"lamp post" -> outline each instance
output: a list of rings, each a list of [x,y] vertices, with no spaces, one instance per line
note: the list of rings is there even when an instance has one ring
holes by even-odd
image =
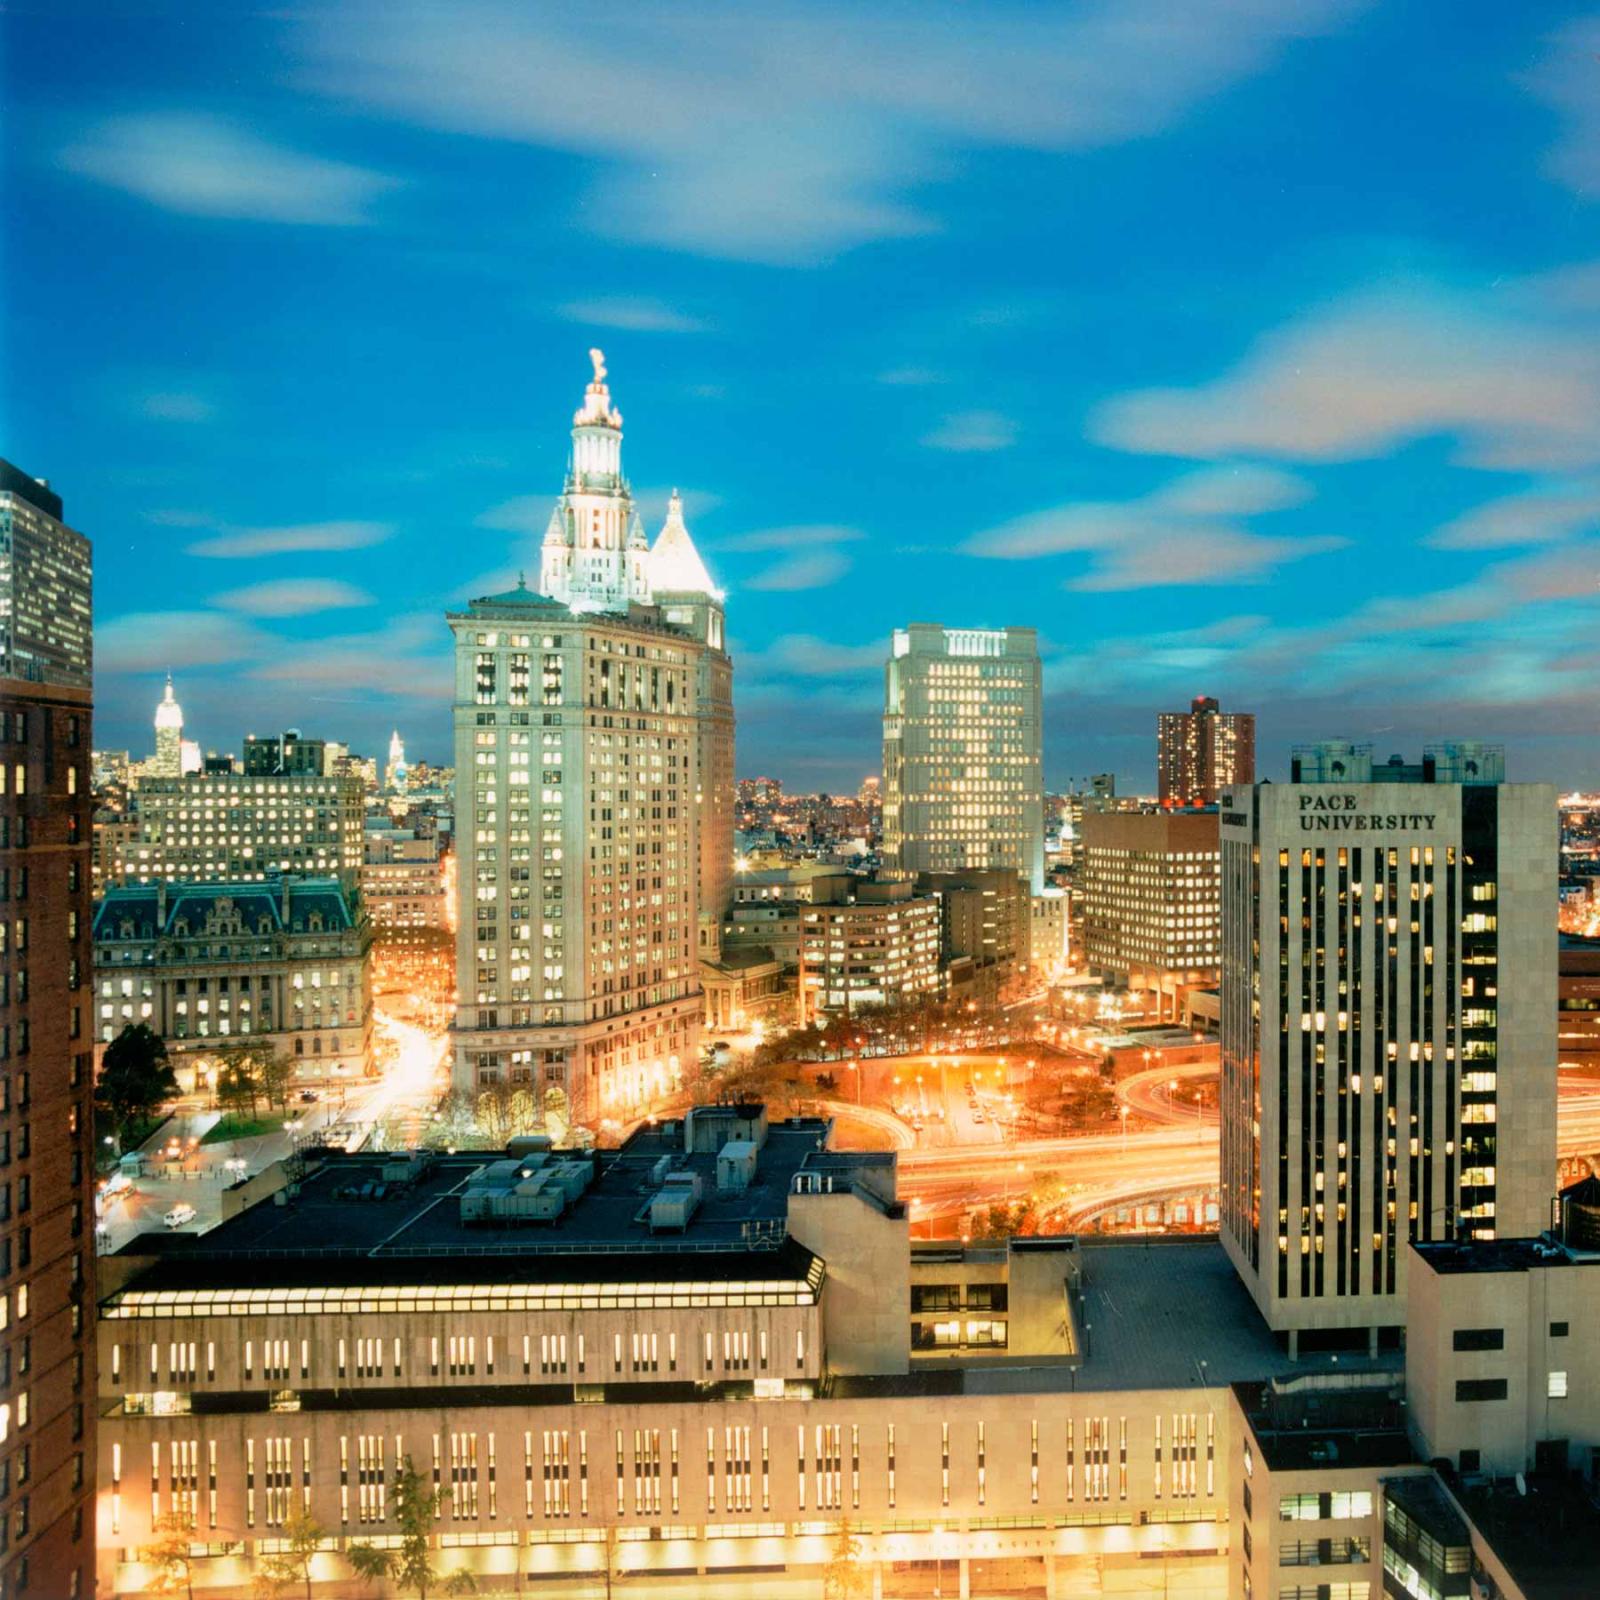
[[[1121,1104],[1118,1109],[1121,1120],[1122,1136],[1122,1153],[1127,1154],[1127,1121],[1129,1113],[1129,1107],[1125,1104]]]

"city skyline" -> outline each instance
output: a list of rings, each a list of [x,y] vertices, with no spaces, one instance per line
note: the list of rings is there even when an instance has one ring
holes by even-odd
[[[761,29],[686,13],[573,25],[478,0],[442,36],[426,7],[374,14],[114,17],[91,7],[7,19],[14,60],[51,59],[49,81],[16,81],[11,341],[16,369],[64,374],[15,410],[9,458],[69,488],[72,520],[97,538],[102,743],[139,748],[169,666],[205,745],[287,725],[380,750],[394,725],[430,760],[446,750],[450,651],[435,600],[501,590],[536,559],[562,457],[545,424],[593,344],[610,356],[647,529],[657,532],[675,483],[706,561],[734,604],[743,772],[774,771],[796,789],[853,788],[876,764],[879,679],[895,624],[1037,625],[1045,658],[1045,782],[1109,769],[1140,790],[1153,784],[1152,712],[1205,693],[1258,713],[1262,773],[1281,773],[1292,742],[1340,736],[1403,749],[1446,734],[1503,739],[1515,776],[1590,788],[1600,778],[1589,687],[1600,427],[1593,208],[1596,26],[1578,7],[1465,8],[1450,26],[1380,5],[1239,6],[1228,29],[1160,0],[1124,12],[996,10],[989,33],[954,9],[916,30],[898,13],[775,13],[788,29],[781,61]],[[118,239],[115,254],[56,249],[60,229]],[[999,92],[1023,54],[1030,93]],[[829,738],[791,739],[807,717]],[[853,72],[832,72],[842,35]]]

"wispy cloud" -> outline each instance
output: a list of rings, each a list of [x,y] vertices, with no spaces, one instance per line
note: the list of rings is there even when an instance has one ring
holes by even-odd
[[[892,368],[879,373],[876,380],[880,384],[891,387],[921,387],[935,385],[945,381],[943,374],[933,368],[913,365]]]
[[[1268,66],[1289,44],[1335,27],[1360,7],[1356,0],[1221,0],[1202,8],[1181,0],[1094,0],[1064,12],[1012,4],[978,13],[951,0],[871,14],[842,3],[774,3],[754,13],[728,2],[692,10],[596,3],[576,15],[499,0],[462,0],[445,10],[420,0],[391,0],[312,13],[305,37],[308,82],[328,94],[439,129],[572,151],[597,162],[582,216],[599,231],[690,251],[763,261],[812,261],[867,241],[929,231],[937,220],[906,196],[945,170],[952,146],[1072,151],[1148,137],[1175,125],[1195,105]]]
[[[721,540],[711,547],[719,553],[782,553],[784,558],[743,581],[743,588],[772,592],[795,592],[827,587],[847,575],[854,563],[846,547],[865,538],[861,530],[843,524],[806,524],[757,530]]]
[[[761,651],[743,651],[740,656],[741,670],[763,676],[791,676],[807,678],[855,678],[867,672],[881,672],[888,655],[888,639],[853,645],[836,643],[810,634],[788,634],[777,637]]]
[[[99,123],[61,153],[59,161],[66,170],[136,195],[170,211],[189,215],[270,222],[338,226],[358,225],[370,221],[372,203],[396,182],[383,174],[273,144],[223,118],[188,112],[152,112],[115,117]]]
[[[96,669],[103,673],[154,671],[220,665],[252,659],[269,646],[270,638],[236,617],[204,609],[127,613],[97,624],[95,635]]]
[[[753,531],[719,540],[714,547],[719,551],[748,552],[781,550],[793,551],[860,541],[866,536],[861,530],[852,526],[837,524],[802,524]]]
[[[448,701],[452,690],[452,671],[447,641],[442,643],[443,624],[431,613],[398,616],[373,632],[325,637],[308,646],[296,641],[277,650],[250,674],[258,680],[293,684],[299,693],[322,686],[386,697],[395,696],[422,701]]]
[[[793,592],[822,588],[833,584],[848,573],[852,565],[851,556],[836,548],[827,548],[790,556],[745,582],[745,588],[762,591]]]
[[[1103,403],[1089,420],[1093,438],[1124,450],[1198,458],[1250,453],[1303,461],[1336,461],[1377,457],[1400,445],[1431,436],[1454,437],[1463,464],[1490,469],[1547,469],[1587,464],[1600,458],[1600,341],[1553,321],[1539,321],[1521,306],[1437,289],[1422,288],[1361,296],[1315,311],[1263,338],[1231,372],[1197,387],[1144,390]]]
[[[570,302],[559,308],[559,314],[568,321],[597,327],[639,332],[688,333],[708,331],[709,323],[650,297],[609,297]]]
[[[388,540],[394,532],[392,525],[371,521],[331,521],[325,522],[258,528],[229,528],[187,546],[188,555],[212,558],[245,559],[281,554],[316,552],[347,551],[372,547]]]
[[[1259,581],[1279,566],[1342,547],[1348,541],[1333,535],[1269,535],[1236,525],[1239,516],[1280,510],[1307,497],[1310,488],[1295,477],[1268,469],[1245,466],[1236,469],[1214,468],[1185,474],[1142,498],[1126,501],[1079,502],[1032,513],[972,536],[962,548],[966,554],[1002,560],[1029,560],[1072,552],[1090,556],[1089,568],[1068,581],[1067,587],[1082,591],[1109,591],[1180,585],[1205,585]]]
[[[1546,167],[1551,177],[1587,199],[1600,198],[1600,71],[1600,13],[1575,19],[1551,38],[1545,56],[1526,77],[1527,85],[1557,113],[1560,125],[1557,139],[1547,154]]]
[[[264,582],[231,590],[213,597],[212,605],[258,617],[287,617],[341,609],[362,607],[375,604],[374,597],[365,590],[342,580],[321,578],[291,578]]]
[[[1438,549],[1489,549],[1560,542],[1580,532],[1600,532],[1600,481],[1589,479],[1544,486],[1492,500],[1469,511],[1434,531],[1424,542]]]
[[[152,420],[188,423],[202,423],[215,418],[217,408],[212,401],[197,393],[180,391],[163,391],[144,395],[138,398],[135,406],[141,415]]]
[[[1017,429],[1013,420],[1001,413],[991,410],[971,410],[948,415],[920,441],[925,447],[950,452],[993,452],[1007,449],[1016,443]]]

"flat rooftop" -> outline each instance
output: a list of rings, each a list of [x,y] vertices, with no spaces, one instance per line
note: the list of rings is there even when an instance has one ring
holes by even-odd
[[[1374,1359],[1316,1354],[1292,1362],[1271,1333],[1216,1238],[1155,1237],[1136,1241],[1081,1239],[1077,1253],[1083,1282],[1081,1306],[1075,1309],[1078,1336],[1083,1345],[1081,1365],[972,1365],[897,1376],[836,1379],[835,1390],[862,1395],[1040,1392],[1053,1389],[1095,1391],[1201,1388],[1329,1372],[1377,1372],[1401,1376],[1401,1356],[1389,1352]]]
[[[1600,1252],[1571,1249],[1546,1237],[1415,1244],[1413,1248],[1432,1270],[1441,1274],[1505,1272],[1523,1272],[1536,1268],[1560,1266],[1600,1266]]]
[[[793,1177],[809,1164],[833,1170],[841,1158],[825,1149],[830,1124],[823,1119],[799,1118],[769,1125],[747,1187],[718,1191],[717,1148],[686,1153],[681,1121],[641,1129],[619,1151],[552,1152],[555,1163],[593,1166],[586,1185],[554,1220],[463,1222],[462,1201],[489,1167],[516,1164],[501,1151],[440,1154],[410,1181],[384,1181],[383,1172],[405,1162],[404,1153],[331,1153],[280,1199],[271,1196],[204,1234],[148,1233],[135,1238],[119,1255],[157,1258],[139,1287],[400,1283],[417,1281],[421,1261],[449,1258],[451,1281],[466,1283],[587,1279],[789,1277],[806,1251],[786,1237],[787,1201]],[[700,1201],[681,1230],[652,1232],[649,1217],[664,1162],[671,1173],[699,1177]],[[505,1192],[505,1181],[487,1187]]]
[[[1505,1565],[1527,1600],[1594,1600],[1600,1568],[1600,1508],[1580,1484],[1532,1475],[1523,1478],[1525,1493],[1512,1480],[1452,1489],[1482,1537]]]
[[[1273,1471],[1304,1471],[1316,1469],[1387,1468],[1412,1464],[1418,1460],[1405,1428],[1401,1371],[1376,1370],[1372,1387],[1340,1388],[1261,1382],[1236,1383],[1232,1386],[1267,1466]]]

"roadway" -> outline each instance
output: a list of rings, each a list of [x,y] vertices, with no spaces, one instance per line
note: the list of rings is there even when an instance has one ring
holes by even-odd
[[[197,1214],[181,1231],[202,1232],[219,1222],[222,1191],[230,1184],[292,1154],[300,1141],[322,1130],[350,1129],[356,1143],[365,1142],[380,1126],[388,1132],[390,1145],[401,1148],[419,1141],[444,1090],[447,1041],[443,1033],[434,1034],[416,1024],[379,1012],[374,1025],[392,1047],[392,1064],[380,1077],[360,1080],[312,1103],[297,1105],[286,1129],[241,1140],[198,1145],[178,1163],[165,1163],[159,1159],[170,1138],[198,1139],[218,1121],[218,1113],[210,1108],[180,1107],[142,1149],[153,1169],[104,1200],[97,1238],[101,1253],[115,1252],[141,1232],[163,1230],[165,1214],[180,1202],[192,1206]]]

